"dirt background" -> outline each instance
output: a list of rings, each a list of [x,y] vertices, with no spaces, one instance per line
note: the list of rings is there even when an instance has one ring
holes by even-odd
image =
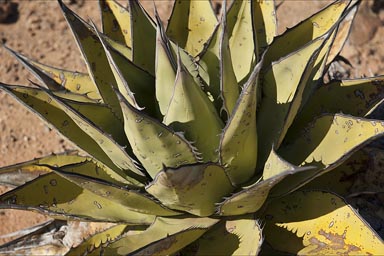
[[[71,70],[85,71],[81,57],[56,1],[20,0],[0,0],[0,40],[9,47],[31,58],[49,65],[60,67]],[[0,167],[13,164],[49,154],[53,152],[58,153],[73,147],[73,145],[58,135],[32,114],[23,108],[14,100],[0,90]],[[384,0],[363,0],[355,21],[354,27],[341,55],[351,62],[353,69],[347,65],[341,64],[341,75],[352,78],[384,74]],[[285,0],[279,7],[277,11],[280,33],[331,2],[323,0]],[[39,223],[47,219],[43,216],[35,213],[12,210],[0,210],[0,243],[6,242],[8,238],[1,238],[2,235]],[[0,81],[6,83],[27,85],[32,77],[10,54],[0,47]],[[90,18],[100,27],[99,8],[96,0],[65,0],[69,7],[85,19]],[[167,20],[172,4],[167,0],[155,1],[163,20]],[[152,0],[141,1],[150,13],[152,13]],[[8,189],[0,187],[0,193]]]

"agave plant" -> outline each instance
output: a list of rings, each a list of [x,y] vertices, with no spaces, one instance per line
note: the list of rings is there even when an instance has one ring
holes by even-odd
[[[1,88],[78,146],[80,151],[53,155],[0,169],[0,181],[15,187],[0,196],[0,208],[31,210],[49,215],[56,220],[30,230],[30,233],[0,247],[2,253],[141,255],[247,255],[284,253],[295,254],[384,254],[384,242],[347,201],[353,184],[362,180],[342,179],[360,173],[369,159],[383,159],[381,150],[362,147],[384,134],[384,121],[368,119],[383,101],[384,76],[324,83],[322,78],[346,41],[359,1],[336,1],[279,36],[276,31],[275,5],[273,1],[234,1],[227,7],[224,0],[221,15],[216,16],[209,1],[176,1],[166,29],[156,12],[153,20],[136,0],[129,0],[127,9],[113,0],[99,0],[102,19],[102,32],[91,22],[84,21],[60,1],[60,6],[80,49],[88,71],[84,73],[62,70],[36,62],[6,48],[39,79],[40,83],[27,86],[0,84]],[[378,179],[371,179],[369,186],[361,186],[355,191],[382,192]],[[86,239],[76,242],[73,238],[85,228],[91,229]]]

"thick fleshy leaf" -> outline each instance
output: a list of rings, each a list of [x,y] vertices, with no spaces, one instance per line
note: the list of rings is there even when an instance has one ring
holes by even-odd
[[[104,34],[113,40],[122,44],[124,44],[128,47],[132,48],[131,28],[131,23],[130,16],[127,9],[123,7],[120,3],[114,0],[99,0],[100,9],[101,13],[102,21],[102,30]]]
[[[257,182],[252,185],[247,187],[225,199],[224,201],[220,203],[217,209],[218,214],[225,216],[241,215],[244,214],[253,213],[259,210],[263,205],[269,195],[269,191],[277,184],[287,177],[293,174],[308,170],[311,167],[299,167],[289,170],[283,171],[276,175],[264,180]]]
[[[163,204],[172,209],[184,211],[200,216],[208,216],[214,213],[215,209],[215,204],[220,201],[222,197],[233,191],[233,188],[223,168],[214,164],[198,164],[194,165],[188,165],[175,169],[166,169],[160,172],[150,184],[146,186],[146,190],[155,197],[160,200]],[[219,188],[213,184],[220,184]]]
[[[117,239],[123,235],[126,230],[130,230],[131,227],[129,225],[119,224],[121,225],[116,225],[92,236],[88,239],[84,241],[78,246],[74,248],[71,248],[70,251],[65,254],[67,256],[75,256],[85,254],[89,252],[94,251],[96,247],[97,248],[101,247],[116,239]]]
[[[102,164],[93,158],[88,157],[86,158],[84,157],[82,162],[72,162],[74,163],[69,162],[64,164],[59,165],[52,163],[47,163],[43,162],[39,163],[39,168],[47,168],[54,171],[57,170],[59,171],[62,170],[69,174],[78,175],[83,176],[92,180],[94,179],[99,180],[110,183],[116,186],[121,186],[133,188],[138,189],[137,187],[126,183],[127,182],[122,182],[120,177],[112,170],[106,166]]]
[[[139,232],[145,230],[148,226],[133,226],[121,224],[120,225],[116,225],[110,228],[100,232],[90,237],[89,239],[85,240],[79,245],[74,248],[71,248],[65,256],[92,255],[101,255],[95,252],[104,250],[102,248],[115,241],[119,239],[127,232]]]
[[[265,163],[263,173],[263,179],[265,180],[269,178],[277,175],[285,171],[289,170],[293,170],[297,168],[297,166],[291,164],[283,159],[277,154],[273,148],[272,149],[268,158]]]
[[[384,153],[381,149],[368,147],[364,147],[364,148],[356,152],[342,164],[319,177],[318,177],[303,187],[303,189],[318,189],[331,191],[343,197],[351,197],[359,195],[379,193],[384,191],[384,173],[382,172],[382,168],[384,160]]]
[[[258,255],[263,239],[262,232],[259,221],[252,215],[245,215],[237,219],[224,219],[219,223],[217,224],[207,232],[198,240],[185,250],[185,255],[199,255],[203,256],[210,255]]]
[[[109,180],[95,178],[96,175],[90,175],[79,168],[84,169],[84,164],[82,165],[74,165],[64,166],[60,168],[55,167],[51,167],[52,170],[69,181],[75,183],[80,187],[88,190],[99,196],[128,208],[133,211],[140,213],[159,216],[167,216],[180,215],[177,212],[167,209],[147,194],[143,193],[138,190],[135,190],[120,186],[110,182]],[[99,171],[96,176],[101,176]]]
[[[83,162],[88,158],[75,154],[78,152],[67,152],[60,154],[52,154],[52,155],[13,165],[0,168],[0,184],[8,186],[19,186],[38,177],[38,176],[46,173],[51,172],[50,168],[38,165],[44,164],[49,165],[54,165],[59,167],[64,165]]]
[[[301,255],[334,255],[338,254],[357,255],[376,255],[381,254],[384,250],[384,243],[370,227],[358,214],[358,213],[347,204],[339,197],[331,193],[319,191],[313,191],[303,192],[299,191],[281,199],[274,201],[269,207],[265,215],[266,224],[264,230],[266,241],[274,248],[281,251]]]
[[[178,69],[172,98],[165,116],[164,115],[163,123],[168,126],[172,127],[176,132],[185,132],[186,139],[193,142],[193,144],[202,155],[202,159],[205,161],[216,161],[218,158],[217,150],[219,145],[219,135],[223,127],[223,124],[211,101],[194,80],[192,76],[181,62],[180,55],[178,55]]]
[[[326,37],[322,37],[313,41],[301,49],[278,61],[273,63],[271,68],[264,74],[262,81],[262,91],[263,95],[257,117],[257,130],[259,135],[259,163],[264,164],[273,145],[278,148],[289,126],[295,115],[292,111],[297,112],[298,108],[297,105],[300,105],[302,95],[312,72],[313,65],[318,55],[320,49]]]
[[[251,1],[252,8],[253,12],[252,14],[254,30],[254,40],[257,45],[257,51],[259,57],[272,42],[274,38],[277,34],[277,20],[275,8],[275,0],[271,1]]]
[[[130,224],[149,224],[154,220],[155,216],[132,211],[128,208],[122,205],[83,189],[56,174],[51,172],[23,185],[0,196],[0,208],[7,209],[16,209],[35,210],[47,214],[52,215],[56,218],[61,219],[71,219],[76,218],[86,220],[108,221],[115,222],[126,222]]]
[[[373,78],[364,78],[349,80],[337,81],[333,81],[328,84],[319,87],[313,94],[300,113],[300,118],[296,119],[287,135],[290,138],[303,130],[304,127],[316,117],[324,113],[340,113],[349,114],[355,116],[366,116],[375,110],[384,97],[384,76],[380,76]]]
[[[189,164],[197,162],[199,158],[194,148],[180,133],[176,133],[168,127],[156,120],[146,115],[133,107],[121,98],[121,109],[122,107],[125,123],[125,132],[135,154],[145,168],[147,173],[153,178],[160,171],[165,167],[177,167],[185,164]]]
[[[155,75],[155,64],[156,42],[156,29],[155,24],[151,18],[141,5],[138,0],[128,0],[128,12],[131,18],[130,22],[131,26],[130,28],[131,30],[133,58],[133,62],[138,66],[149,72],[150,74]]]
[[[351,1],[338,0],[328,6],[319,12],[304,20],[294,27],[288,30],[281,35],[275,38],[273,42],[269,47],[265,57],[266,68],[271,63],[297,50],[313,40],[323,35],[337,23],[347,8]]]
[[[209,82],[205,89],[211,97],[216,109],[222,116],[224,120],[230,116],[238,98],[240,88],[237,81],[232,62],[226,25],[226,16],[224,12],[226,9],[226,2],[224,2],[224,6],[222,8],[221,20],[219,24],[216,28],[207,45],[199,58],[200,58],[200,63],[204,63],[204,66],[209,76]],[[221,111],[225,111],[224,115]]]
[[[357,12],[358,8],[356,5],[353,5],[343,19],[342,22],[338,25],[336,37],[332,45],[332,47],[327,58],[326,65],[330,64],[340,52],[342,49],[347,40],[350,33],[355,16]]]
[[[247,181],[249,179],[254,175],[257,161],[258,143],[256,124],[257,92],[258,82],[258,77],[262,62],[262,60],[254,69],[244,87],[231,116],[226,125],[221,136],[220,141],[219,153],[220,155],[220,163],[225,167],[231,182],[237,185]]]
[[[161,114],[164,116],[166,113],[173,94],[173,90],[176,77],[177,64],[175,63],[173,53],[170,47],[170,42],[166,35],[164,31],[163,25],[156,11],[157,30],[156,39],[156,62],[155,66],[156,82],[156,99],[157,99]]]
[[[377,120],[372,120],[341,114],[336,114],[332,115],[324,115],[318,118],[293,141],[280,149],[279,153],[290,162],[297,165],[302,165],[314,162],[320,162],[320,166],[328,166],[336,163],[342,158],[347,156],[355,150],[360,145],[368,142],[384,134],[384,123]],[[328,154],[331,150],[332,154]]]
[[[140,183],[131,177],[139,178],[141,173],[138,169],[134,160],[130,158],[123,148],[114,141],[111,137],[100,130],[97,126],[71,107],[65,103],[60,99],[47,91],[40,89],[18,86],[1,86],[1,88],[34,111],[38,113],[43,120],[48,122],[58,129],[58,131],[73,141],[76,141],[77,145],[96,158],[114,170],[118,174],[129,182],[139,185]],[[126,175],[130,172],[130,176]]]
[[[82,99],[82,101],[87,102],[96,102],[101,99],[100,95],[97,88],[93,82],[87,74],[76,72],[69,71],[56,68],[48,66],[32,60],[4,46],[10,53],[16,57],[16,59],[35,75],[35,77],[41,81],[44,85],[55,93],[58,91],[67,91],[74,93],[73,97],[78,97],[72,99],[75,100]],[[68,95],[72,95],[69,92]],[[65,97],[68,98],[69,96]]]
[[[105,103],[111,106],[115,113],[120,118],[122,118],[122,114],[119,106],[117,97],[113,89],[116,85],[116,82],[113,73],[109,67],[108,61],[102,45],[100,41],[92,30],[90,25],[85,22],[77,15],[73,12],[60,0],[59,2],[63,13],[69,25],[76,40],[81,53],[85,61],[90,77],[97,87],[104,103]]]
[[[96,29],[95,25],[94,28],[103,46],[109,63],[117,84],[119,91],[128,102],[138,108],[145,107],[147,113],[153,116],[156,116],[156,104],[154,104],[154,100],[155,89],[153,85],[155,82],[155,78],[151,75],[137,66],[127,59],[117,51],[107,45],[100,33]]]
[[[99,255],[101,251],[106,255],[171,255],[196,240],[208,230],[208,229],[219,221],[215,219],[205,218],[170,218],[158,217],[154,223],[145,231],[129,231],[121,237],[114,241],[109,242],[107,247],[98,249],[91,252],[95,255]]]
[[[227,31],[229,38],[229,44],[234,72],[235,72],[238,83],[239,82],[246,78],[252,71],[258,60],[256,55],[257,53],[256,45],[253,27],[253,22],[251,1],[234,1],[227,13],[228,27]]]
[[[194,56],[198,55],[201,51],[213,32],[217,23],[217,19],[215,14],[209,1],[200,1],[188,0],[186,1],[175,1],[173,9],[166,32],[168,36],[182,48]]]
[[[317,166],[318,168],[293,175],[280,183],[274,188],[276,189],[270,193],[274,196],[279,196],[285,194],[302,186],[317,177],[331,170],[336,166],[342,163],[354,152],[363,145],[383,135],[384,131],[384,127],[383,122],[339,114],[333,115],[325,115],[318,118],[299,134],[294,141],[288,142],[286,146],[282,147],[278,152],[283,158],[296,165],[310,165]]]

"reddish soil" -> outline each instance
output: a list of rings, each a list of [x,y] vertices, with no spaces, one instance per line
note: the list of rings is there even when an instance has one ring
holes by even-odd
[[[84,71],[84,67],[77,48],[56,1],[0,0],[0,38],[9,47],[26,55],[31,58],[50,65],[72,70]],[[23,108],[14,100],[0,90],[0,167],[13,164],[49,154],[53,152],[59,153],[74,146],[58,135],[35,116]],[[381,3],[377,1],[364,1],[356,18],[355,24],[350,37],[343,50],[342,55],[352,63],[353,69],[347,66],[344,75],[351,77],[358,77],[384,74],[384,9]],[[299,1],[286,0],[278,9],[279,27],[280,33],[330,2],[313,0]],[[13,210],[0,210],[0,236],[41,222],[47,219],[43,216],[35,213],[30,213]],[[0,48],[0,82],[12,84],[31,84],[28,80],[33,78],[15,59],[2,48]],[[98,5],[96,1],[76,0],[66,0],[65,2],[76,12],[83,17],[92,19],[96,24],[100,24]],[[171,5],[168,1],[163,0],[157,2],[162,18],[167,19]],[[152,10],[152,1],[148,0],[143,3]],[[0,193],[8,188],[0,188]],[[6,240],[0,238],[0,244]]]

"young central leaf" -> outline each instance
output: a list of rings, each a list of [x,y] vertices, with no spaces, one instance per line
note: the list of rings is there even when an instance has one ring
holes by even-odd
[[[181,62],[180,55],[178,58],[178,69],[173,94],[166,114],[164,117],[163,123],[172,127],[176,131],[185,132],[185,136],[188,140],[192,141],[202,155],[202,159],[205,161],[216,161],[218,157],[216,151],[219,145],[219,135],[223,126],[222,122],[217,113],[213,105],[210,101],[207,96],[196,83],[190,73],[189,73]]]

